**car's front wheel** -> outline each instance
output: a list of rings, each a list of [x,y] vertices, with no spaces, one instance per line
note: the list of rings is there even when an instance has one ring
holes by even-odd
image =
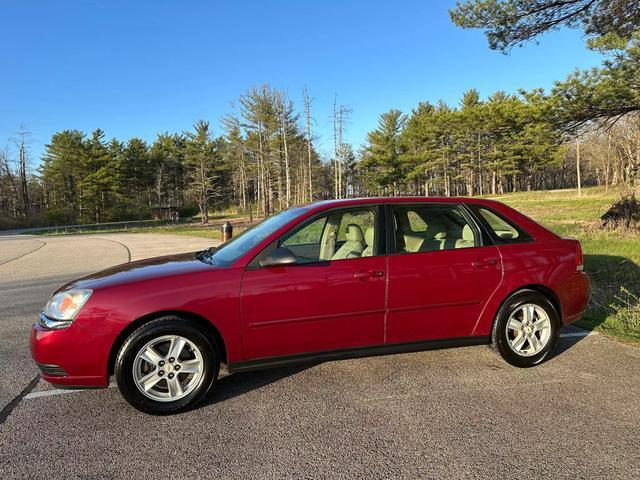
[[[506,300],[498,312],[492,331],[492,346],[509,363],[518,367],[530,367],[541,363],[547,359],[557,344],[560,320],[555,308],[551,302],[543,295],[535,291],[524,290],[514,294]]]
[[[130,404],[142,411],[153,414],[170,414],[185,410],[195,405],[202,400],[216,380],[219,367],[219,357],[215,346],[201,330],[189,322],[177,317],[164,317],[145,324],[133,332],[124,343],[116,359],[115,373],[118,386],[124,397]]]

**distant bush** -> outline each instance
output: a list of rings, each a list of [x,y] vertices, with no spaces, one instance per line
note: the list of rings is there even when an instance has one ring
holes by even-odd
[[[17,218],[2,216],[0,216],[0,230],[6,230],[28,228],[44,226],[48,226],[52,224],[49,218],[39,216],[35,216],[27,218]]]
[[[44,226],[63,225],[69,223],[68,215],[66,211],[59,209],[49,209],[45,215],[46,225],[35,225],[38,226]]]
[[[199,213],[199,210],[197,206],[193,205],[187,205],[182,207],[179,211],[180,216],[181,218],[188,217],[192,217]]]

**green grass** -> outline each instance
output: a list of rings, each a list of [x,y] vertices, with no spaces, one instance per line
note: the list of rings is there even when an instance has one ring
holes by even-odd
[[[530,192],[509,194],[491,198],[499,200],[519,210],[558,234],[578,238],[581,242],[585,259],[585,268],[592,281],[592,299],[588,310],[578,325],[588,329],[593,329],[624,340],[640,342],[640,232],[600,230],[600,217],[620,195],[620,190],[611,189],[607,193],[602,187],[584,189],[580,198],[575,190]]]
[[[38,230],[30,230],[23,233],[29,235],[67,235],[113,233],[154,233],[183,235],[200,237],[204,238],[221,239],[220,227],[224,221],[236,219],[244,220],[242,216],[236,213],[219,212],[210,214],[209,218],[210,223],[206,225],[199,223],[199,217],[194,217],[194,220],[188,220],[184,223],[173,224],[167,221],[146,221],[132,225],[116,224],[112,225],[106,224],[99,226],[86,225],[63,227],[49,227]],[[242,231],[244,227],[236,225],[234,229],[234,234]]]
[[[107,228],[93,229],[89,227],[75,230],[56,231],[42,230],[31,232],[26,232],[26,234],[33,235],[45,235],[50,236],[73,235],[96,234],[123,233],[150,233],[171,234],[193,236],[205,238],[221,239],[221,234],[219,226],[215,224],[206,226],[197,224],[178,224],[176,225],[146,226],[139,227],[117,228]]]

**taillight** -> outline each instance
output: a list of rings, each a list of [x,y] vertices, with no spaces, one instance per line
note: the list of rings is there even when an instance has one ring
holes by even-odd
[[[577,239],[575,242],[576,246],[576,271],[583,271],[584,269],[583,256],[582,248],[580,243]]]
[[[581,272],[584,270],[584,265],[582,248],[580,243],[578,239],[572,238],[563,238],[564,241],[570,242],[574,244],[575,252],[575,263],[576,271]]]

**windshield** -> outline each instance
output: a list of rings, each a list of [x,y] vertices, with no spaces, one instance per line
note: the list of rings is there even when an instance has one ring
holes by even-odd
[[[241,233],[216,249],[206,253],[201,257],[203,261],[216,266],[230,266],[243,255],[273,233],[308,210],[308,207],[296,207],[284,211],[265,220]]]

